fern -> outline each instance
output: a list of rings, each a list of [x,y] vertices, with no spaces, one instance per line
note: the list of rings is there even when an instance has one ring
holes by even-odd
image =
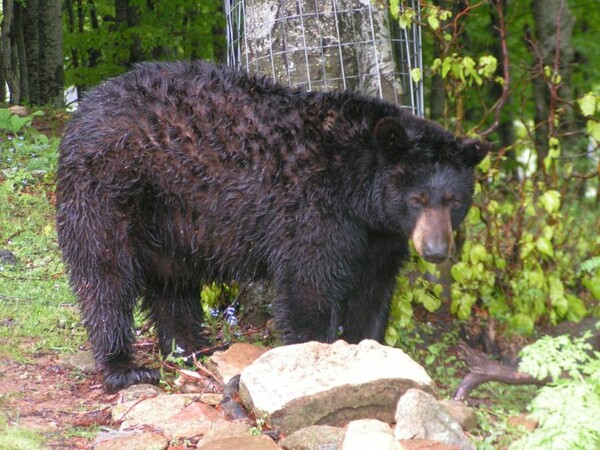
[[[541,389],[528,408],[532,417],[540,423],[536,430],[511,445],[510,450],[532,449],[573,450],[595,450],[600,448],[600,426],[598,420],[600,416],[600,353],[592,351],[591,345],[587,341],[592,335],[588,332],[578,339],[567,336],[545,337],[525,348],[521,351],[522,361],[518,369],[540,379],[551,378],[550,384]]]

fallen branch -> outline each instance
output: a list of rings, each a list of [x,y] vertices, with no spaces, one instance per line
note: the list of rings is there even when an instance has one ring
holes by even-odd
[[[465,358],[470,370],[468,374],[462,379],[453,397],[456,400],[462,401],[467,399],[471,391],[481,384],[490,381],[497,381],[508,384],[515,385],[524,385],[531,384],[542,385],[546,384],[549,380],[540,380],[533,377],[531,375],[520,372],[514,367],[488,359],[483,353],[469,347],[465,342],[461,341],[459,347]]]

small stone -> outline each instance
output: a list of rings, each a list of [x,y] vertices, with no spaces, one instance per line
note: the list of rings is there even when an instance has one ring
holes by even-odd
[[[27,116],[29,114],[29,110],[25,107],[20,105],[13,105],[8,108],[9,112],[13,114],[23,117]]]
[[[222,394],[214,393],[204,393],[200,395],[200,401],[203,403],[213,406],[219,405],[222,401],[223,400],[223,396]]]
[[[360,420],[349,422],[342,444],[341,450],[362,450],[369,449],[402,450],[402,448],[395,438],[390,425],[381,421],[373,419],[364,419]]]
[[[316,425],[303,428],[291,434],[280,441],[280,446],[287,450],[337,450],[341,448],[341,444],[344,437],[344,431],[342,428],[329,426],[320,426]]]
[[[272,439],[264,435],[259,435],[257,436],[234,437],[217,440],[208,443],[200,448],[207,450],[233,450],[231,449],[240,450],[279,450],[280,448]]]
[[[64,367],[69,369],[78,370],[84,373],[92,374],[93,373],[98,373],[92,351],[79,351],[73,354],[66,354],[60,355],[57,363],[60,367]]]
[[[468,406],[462,402],[455,400],[439,400],[440,405],[457,421],[463,430],[467,431],[475,429],[477,426],[477,419],[473,410]]]
[[[461,450],[475,450],[474,444],[470,441],[458,423],[432,395],[417,389],[409,389],[398,401],[395,418],[396,422],[394,433],[397,439],[411,439],[416,438],[432,440],[457,447]]]
[[[218,351],[208,358],[205,364],[208,369],[217,377],[222,384],[226,384],[235,376],[241,374],[242,370],[270,349],[246,343],[236,343],[224,351]]]
[[[141,433],[129,433],[116,437],[103,439],[94,446],[94,450],[121,450],[125,449],[130,450],[166,450],[169,446],[169,442],[167,438],[156,433],[148,432],[143,432]]]
[[[119,396],[118,403],[126,403],[131,402],[138,401],[142,399],[152,398],[166,394],[159,387],[154,385],[148,384],[134,384],[124,389],[119,392]]]
[[[198,447],[201,448],[210,442],[235,437],[246,437],[251,436],[250,431],[251,427],[249,423],[245,421],[231,421],[219,419],[212,423],[210,429],[206,432],[198,443]]]
[[[10,250],[6,249],[0,249],[0,266],[5,265],[15,266],[18,264],[18,260],[15,256]]]
[[[398,441],[401,446],[403,450],[456,450],[460,449],[456,446],[449,445],[434,441],[424,439],[414,438],[416,439],[404,440],[400,440]]]

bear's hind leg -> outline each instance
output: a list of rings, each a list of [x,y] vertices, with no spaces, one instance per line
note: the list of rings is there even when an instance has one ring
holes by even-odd
[[[75,286],[83,286],[78,292],[84,323],[88,331],[89,339],[92,345],[97,366],[103,377],[103,383],[107,392],[115,392],[133,384],[142,383],[157,384],[160,378],[158,370],[134,365],[132,345],[134,338],[132,326],[133,320],[133,311],[137,295],[134,289],[129,284],[122,281],[113,273],[111,277],[100,277],[95,279],[96,287],[90,282],[75,282]]]
[[[187,280],[156,279],[147,283],[143,298],[143,308],[148,311],[149,317],[156,329],[161,353],[165,357],[174,351],[187,356],[199,350],[207,344],[207,339],[202,336],[204,318],[200,298],[200,282]]]

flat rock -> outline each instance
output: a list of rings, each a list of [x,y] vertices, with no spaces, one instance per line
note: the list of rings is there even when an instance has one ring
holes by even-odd
[[[211,429],[212,423],[222,417],[211,407],[196,400],[197,396],[190,394],[178,394],[176,395],[164,395],[144,400],[118,404],[113,408],[112,415],[114,421],[122,421],[120,431],[141,426],[150,426],[161,432],[169,439],[180,437],[192,437],[202,435]]]
[[[279,450],[280,448],[272,439],[264,435],[260,435],[256,436],[234,437],[217,440],[210,442],[201,448],[208,450]]]
[[[417,389],[410,389],[399,399],[395,417],[396,424],[394,432],[397,439],[410,439],[417,438],[440,442],[447,445],[454,446],[461,450],[475,450],[475,446],[467,437],[459,424],[435,398],[430,394]]]
[[[202,448],[210,442],[221,440],[234,437],[247,437],[252,435],[250,431],[251,427],[247,421],[231,421],[220,419],[211,424],[211,428],[206,432],[198,443],[198,448]]]
[[[130,450],[166,450],[169,446],[169,442],[167,438],[159,434],[151,432],[144,432],[124,433],[120,433],[110,437],[106,437],[97,442],[94,446],[94,450],[121,450],[125,449]]]
[[[416,439],[406,440],[398,440],[403,450],[458,450],[457,446],[448,445],[438,442],[424,439],[420,439]]]
[[[271,428],[287,434],[311,425],[324,425],[343,426],[353,420],[371,417],[389,423],[394,422],[394,412],[399,398],[410,388],[431,389],[433,382],[424,369],[401,350],[381,345],[373,340],[366,340],[357,345],[351,345],[343,341],[327,344],[313,342],[279,347],[269,351],[243,370],[240,381],[240,396],[245,405],[257,417],[263,417]]]
[[[344,429],[338,427],[313,425],[296,431],[280,441],[278,444],[286,450],[340,450],[344,434]]]
[[[216,376],[222,384],[226,384],[235,376],[241,374],[242,370],[270,349],[246,343],[236,343],[224,351],[218,351],[208,358],[205,364],[208,369]]]
[[[396,439],[389,424],[373,419],[363,419],[361,420],[353,421],[349,423],[342,444],[341,450],[363,450],[367,449],[396,450],[402,450],[401,446]]]
[[[164,391],[157,386],[149,384],[134,384],[120,391],[119,392],[119,396],[118,403],[128,403],[147,399],[156,397],[160,395],[164,395]]]

